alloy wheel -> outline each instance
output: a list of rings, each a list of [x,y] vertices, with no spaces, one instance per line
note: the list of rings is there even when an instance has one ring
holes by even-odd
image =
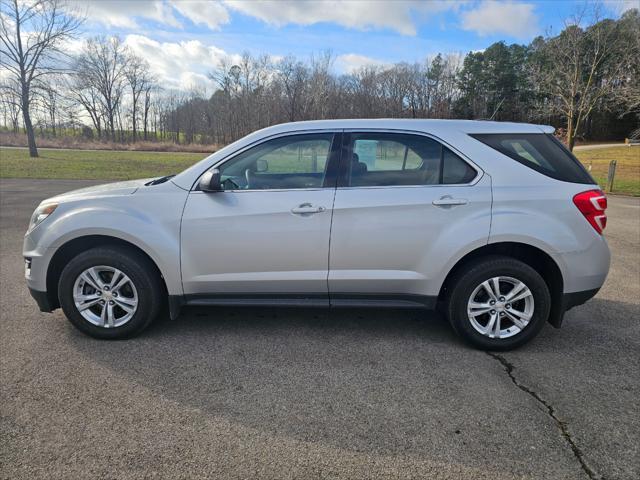
[[[112,328],[119,327],[127,323],[133,316],[137,310],[138,304],[138,294],[134,283],[125,273],[113,267],[102,265],[88,268],[77,277],[73,289],[73,297],[76,308],[82,317],[94,325],[105,328]]]
[[[506,276],[496,276],[484,281],[474,289],[468,301],[467,314],[470,322],[474,329],[484,336],[498,339],[511,337],[521,332],[529,323],[534,313],[534,298],[532,292],[525,283],[515,278]]]

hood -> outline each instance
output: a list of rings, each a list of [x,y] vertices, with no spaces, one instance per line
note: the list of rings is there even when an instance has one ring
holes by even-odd
[[[142,179],[111,183],[92,186],[64,193],[48,199],[42,203],[58,203],[71,200],[75,200],[83,198],[88,198],[110,196],[119,196],[133,194],[139,188],[150,182],[152,179]]]

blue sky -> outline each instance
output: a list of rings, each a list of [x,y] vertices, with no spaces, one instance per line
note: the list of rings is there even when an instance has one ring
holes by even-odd
[[[584,6],[584,1],[554,0],[539,1],[491,0],[450,1],[442,0],[399,0],[389,1],[367,0],[340,1],[334,0],[263,1],[249,0],[74,0],[76,8],[86,14],[83,36],[119,34],[132,50],[147,59],[158,76],[168,87],[187,88],[192,85],[214,88],[205,74],[217,67],[221,60],[234,61],[243,51],[280,57],[292,54],[303,59],[325,50],[331,50],[335,58],[334,69],[338,72],[348,72],[366,64],[422,61],[435,53],[465,52],[484,49],[495,41],[526,43],[536,36],[561,31],[565,19]],[[615,18],[628,8],[638,7],[640,0],[601,1],[603,15]]]

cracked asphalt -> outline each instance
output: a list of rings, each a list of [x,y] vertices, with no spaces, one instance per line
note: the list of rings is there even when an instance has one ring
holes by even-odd
[[[496,355],[473,350],[460,343],[446,323],[435,314],[397,310],[187,309],[178,321],[161,320],[138,339],[118,342],[102,342],[80,335],[59,312],[40,314],[23,284],[22,237],[33,208],[44,197],[98,182],[17,180],[0,180],[0,479],[161,478],[306,478],[555,479],[640,479],[640,198],[610,197],[606,232],[613,254],[611,274],[597,298],[569,312],[561,330],[546,326],[537,340],[521,349]]]

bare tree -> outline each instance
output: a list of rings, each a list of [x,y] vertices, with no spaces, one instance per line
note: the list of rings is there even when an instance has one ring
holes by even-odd
[[[145,141],[148,140],[148,133],[149,129],[150,117],[153,106],[153,94],[157,92],[159,89],[155,83],[155,80],[151,79],[143,88],[143,104],[142,108],[143,130],[143,138]]]
[[[277,68],[284,98],[284,105],[288,121],[293,121],[300,120],[304,118],[306,90],[307,88],[310,74],[308,69],[302,62],[297,60],[293,56],[288,56],[281,60],[278,64]]]
[[[61,85],[60,82],[53,81],[46,83],[42,83],[37,88],[39,95],[40,101],[46,113],[53,137],[57,136],[56,127],[59,121],[60,108],[62,93]]]
[[[13,132],[17,134],[19,129],[19,119],[21,111],[21,106],[20,89],[16,80],[11,78],[4,81],[0,84],[0,104],[2,107],[5,125],[10,125]]]
[[[76,59],[74,66],[77,85],[89,90],[91,94],[91,101],[96,101],[104,114],[111,141],[116,141],[116,127],[121,123],[118,117],[120,106],[124,93],[126,78],[125,74],[128,62],[127,52],[119,37],[115,36],[107,38],[97,37],[86,41],[80,54]]]
[[[61,103],[59,109],[59,118],[61,118],[61,124],[68,128],[74,136],[78,128],[83,126],[82,121],[83,116],[80,112],[82,108],[81,107],[73,96],[67,94],[66,90],[62,90],[64,94],[61,97]]]
[[[148,62],[138,56],[130,54],[128,59],[124,73],[127,82],[131,92],[132,137],[134,142],[137,140],[137,130],[138,124],[137,122],[139,115],[140,98],[143,92],[150,92],[154,81],[151,75]],[[144,111],[145,135],[146,140],[146,118],[148,111],[147,107]],[[149,103],[145,102],[145,107]]]
[[[588,4],[581,12],[570,20],[561,34],[546,41],[538,53],[538,61],[533,70],[534,82],[540,89],[545,98],[542,108],[543,112],[560,114],[566,119],[568,148],[572,150],[585,120],[590,115],[594,108],[615,91],[628,63],[626,56],[620,54],[625,50],[621,44],[622,38],[618,33],[615,22],[608,20],[600,21],[598,6],[592,11],[585,10],[592,7]],[[580,26],[589,15],[593,16],[593,24],[585,29]]]
[[[89,79],[81,75],[74,75],[69,82],[69,89],[71,96],[75,98],[83,108],[89,116],[97,133],[98,138],[102,138],[105,113],[103,109],[103,104],[100,99],[100,94],[97,88],[88,81]]]
[[[0,17],[0,65],[10,71],[19,83],[22,113],[31,157],[38,157],[38,152],[30,112],[33,83],[43,76],[60,70],[61,50],[65,42],[72,38],[81,23],[80,19],[63,11],[61,0],[34,0],[30,1],[8,0],[0,0],[0,9],[3,13]]]

